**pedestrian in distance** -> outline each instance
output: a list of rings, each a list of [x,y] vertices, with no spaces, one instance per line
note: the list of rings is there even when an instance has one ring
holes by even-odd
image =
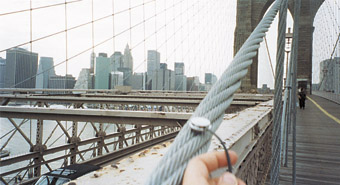
[[[300,89],[299,90],[299,94],[298,95],[299,101],[299,105],[300,109],[305,109],[305,106],[306,94],[303,88],[302,88]]]

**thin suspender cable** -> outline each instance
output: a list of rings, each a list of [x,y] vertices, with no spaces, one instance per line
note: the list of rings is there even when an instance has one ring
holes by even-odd
[[[297,90],[296,92],[297,88],[296,86],[297,80],[296,81],[297,75],[297,62],[298,56],[297,58],[298,52],[299,29],[301,1],[302,0],[295,0],[294,7],[294,23],[293,40],[293,44],[292,51],[291,60],[293,60],[293,74],[292,85],[293,83],[292,92],[292,101],[293,103],[291,104],[292,110],[292,115],[293,145],[292,157],[293,161],[292,160],[293,166],[292,181],[292,185],[296,185],[296,112]]]
[[[283,75],[285,52],[285,36],[286,28],[287,10],[288,4],[287,0],[283,0],[280,4],[281,4],[279,15],[278,35],[277,56],[277,60],[275,76],[275,82],[274,105],[274,123],[272,137],[272,153],[271,184],[275,185],[279,184],[279,174],[281,162],[281,145],[282,125],[281,121],[282,113],[282,93]]]
[[[143,50],[143,54],[144,58],[143,57],[144,63],[144,70],[145,72],[143,74],[143,85],[142,90],[146,90],[147,89],[146,86],[146,79],[147,63],[147,58],[146,51],[147,53],[146,46],[146,34],[145,17],[145,0],[143,0],[143,37],[144,35],[143,40],[144,46]]]
[[[67,89],[67,82],[68,66],[68,59],[69,61],[68,56],[68,38],[67,23],[67,0],[65,0],[65,55],[66,59],[65,62],[66,60],[65,65],[65,76],[64,89]]]
[[[271,69],[273,77],[275,77],[275,75],[272,62],[271,57],[269,50],[269,49],[266,37],[264,37],[265,45],[266,45],[266,49],[269,59]]]
[[[9,12],[0,14],[0,16],[3,16],[13,14],[22,13],[28,11],[32,11],[42,9],[54,7],[63,5],[66,3],[62,2],[64,3],[59,3],[43,6],[34,8],[33,9],[31,5],[30,8],[31,9],[26,9],[22,10]],[[70,1],[67,3],[71,4],[69,3],[74,3],[79,2],[84,0],[73,0],[75,1]]]

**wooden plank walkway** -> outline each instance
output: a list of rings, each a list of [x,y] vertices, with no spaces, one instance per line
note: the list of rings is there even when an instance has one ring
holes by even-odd
[[[340,184],[340,124],[336,121],[332,119],[324,113],[310,100],[306,100],[306,108],[303,110],[298,108],[297,113],[297,143],[296,164],[297,168],[296,175],[297,178],[296,185],[333,185]],[[317,96],[311,95],[309,97],[319,104],[324,110],[338,119],[340,119],[340,105]],[[292,184],[292,139],[290,139],[289,143],[288,162],[289,160],[288,167],[281,167],[280,174],[280,184],[285,185]]]

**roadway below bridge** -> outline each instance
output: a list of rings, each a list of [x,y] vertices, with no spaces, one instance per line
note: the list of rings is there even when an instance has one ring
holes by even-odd
[[[310,95],[306,102],[306,107],[304,110],[298,108],[297,113],[297,126],[296,133],[297,131],[296,148],[296,184],[303,185],[329,185],[340,184],[340,135],[339,137],[340,129],[340,104],[338,104],[320,97],[312,95]],[[285,185],[292,184],[292,163],[288,162],[288,167],[281,166],[280,175],[280,184]],[[288,161],[292,161],[292,140],[289,141]]]

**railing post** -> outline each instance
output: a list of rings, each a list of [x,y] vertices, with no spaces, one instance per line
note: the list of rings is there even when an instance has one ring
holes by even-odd
[[[123,147],[123,146],[125,138],[125,134],[126,128],[122,126],[119,126],[118,128],[118,132],[122,133],[121,134],[119,137],[118,144],[119,142],[119,147],[117,148],[122,149]]]
[[[136,139],[135,137],[136,144],[140,142],[141,132],[141,125],[136,125],[133,127],[138,129],[135,133],[135,135]]]
[[[69,141],[69,143],[73,143],[74,145],[74,146],[71,150],[70,148],[71,155],[70,160],[70,164],[74,164],[78,161],[76,161],[77,156],[76,158],[76,153],[78,149],[77,143],[81,140],[80,139],[77,135],[78,126],[78,122],[74,121],[72,124],[72,134],[71,141]]]
[[[97,142],[98,147],[98,151],[97,153],[98,155],[102,155],[103,154],[104,140],[103,136],[105,136],[105,133],[103,129],[103,123],[99,123],[99,134],[98,132],[97,137],[100,137],[100,141]]]
[[[33,152],[39,152],[39,156],[33,159],[35,165],[39,165],[35,167],[34,166],[33,172],[33,176],[35,177],[39,177],[41,174],[41,163],[43,160],[43,152],[45,148],[46,150],[46,146],[43,146],[43,120],[39,119],[37,121],[36,138],[36,146],[35,144],[31,150]],[[43,103],[39,102],[37,102],[37,106],[39,107],[43,107]]]

